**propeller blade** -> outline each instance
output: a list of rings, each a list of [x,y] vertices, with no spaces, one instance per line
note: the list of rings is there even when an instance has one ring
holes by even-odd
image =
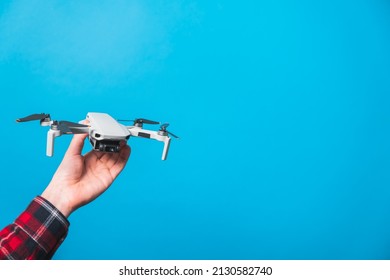
[[[167,133],[175,138],[179,138],[179,137],[172,133],[168,131],[167,132]]]
[[[61,131],[64,134],[71,134],[72,132],[70,128],[65,124],[64,123],[60,123],[57,125],[57,129]]]
[[[40,113],[42,114],[34,114],[21,118],[20,118],[15,121],[20,122],[24,122],[38,120],[42,120],[46,118],[50,118],[50,114]]]
[[[160,126],[162,131],[163,130],[164,130],[164,132],[169,125],[169,123],[165,123]]]
[[[160,128],[161,131],[167,132],[167,133],[175,138],[179,138],[179,137],[172,133],[166,130],[166,129],[169,125],[169,123],[165,123],[161,125]]]
[[[80,128],[88,127],[88,125],[84,125],[76,123],[65,121],[59,121],[57,125],[57,129],[58,129],[64,134],[81,134],[86,133],[85,130],[80,130]]]
[[[134,120],[135,123],[139,123],[152,124],[159,124],[161,123],[156,121],[140,118],[138,118]]]
[[[59,121],[60,126],[62,124],[63,124],[69,127],[75,127],[73,128],[82,127],[89,127],[89,125],[77,123],[68,121]]]
[[[134,122],[134,124],[139,123],[144,124],[142,123],[147,124],[160,124],[160,122],[150,120],[142,118],[138,118],[134,120],[118,120],[116,121],[123,122]]]

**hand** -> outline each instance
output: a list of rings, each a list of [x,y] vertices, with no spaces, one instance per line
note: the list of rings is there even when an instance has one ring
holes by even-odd
[[[130,147],[122,143],[121,149],[119,153],[106,153],[95,151],[91,151],[82,157],[81,153],[87,134],[74,135],[69,147],[61,163],[48,186],[41,196],[49,201],[67,217],[78,208],[92,201],[104,192],[109,187],[124,168],[130,155]]]

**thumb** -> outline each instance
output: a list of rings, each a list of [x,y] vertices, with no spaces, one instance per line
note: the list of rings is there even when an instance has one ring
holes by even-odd
[[[84,145],[84,141],[88,134],[78,134],[74,135],[66,153],[66,156],[70,156],[81,155],[82,150]]]
[[[85,134],[76,134],[74,135],[66,153],[66,155],[71,156],[77,155],[81,155],[82,150],[84,145],[84,141],[88,134],[87,133]],[[83,120],[78,123],[87,124],[90,122],[87,120]]]

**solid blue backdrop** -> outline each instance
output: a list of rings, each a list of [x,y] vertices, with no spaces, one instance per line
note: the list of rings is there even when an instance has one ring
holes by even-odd
[[[390,5],[386,0],[270,1],[70,1],[16,0],[0,2],[0,85],[1,105],[2,183],[0,189],[0,224],[6,226],[24,209],[34,196],[43,191],[60,162],[70,140],[69,135],[57,139],[54,158],[45,157],[46,130],[35,123],[17,124],[14,119],[33,113],[48,112],[56,119],[82,120],[88,112],[106,112],[120,119],[143,117],[171,123],[170,130],[182,138],[173,140],[167,162],[160,161],[162,143],[130,138],[132,154],[126,168],[110,189],[95,201],[71,215],[69,235],[55,255],[55,259],[388,259],[390,255]],[[85,152],[91,148],[86,141]]]

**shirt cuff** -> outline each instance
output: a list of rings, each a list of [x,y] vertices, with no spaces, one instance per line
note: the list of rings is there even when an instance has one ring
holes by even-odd
[[[16,219],[15,223],[27,233],[31,239],[32,239],[44,250],[47,255],[47,259],[51,257],[64,240],[67,234],[70,223],[62,213],[52,204],[41,196],[37,196],[30,204],[24,212]]]

